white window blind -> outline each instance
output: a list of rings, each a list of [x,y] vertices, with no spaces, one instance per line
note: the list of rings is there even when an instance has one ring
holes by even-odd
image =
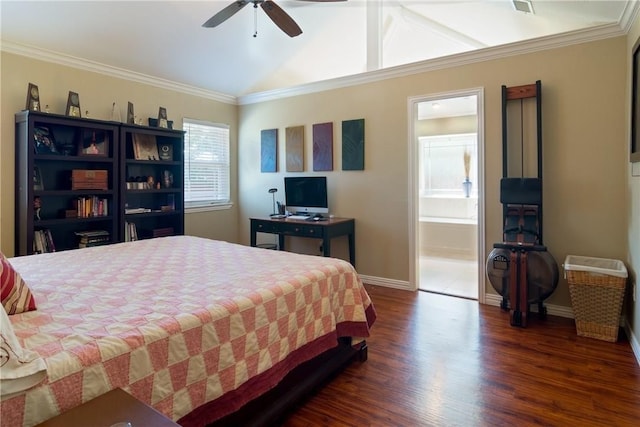
[[[190,208],[211,206],[221,204],[226,204],[230,202],[230,191],[229,126],[224,124],[218,124],[184,118],[183,123],[183,129],[185,133],[185,175],[184,179],[185,185],[185,207]]]

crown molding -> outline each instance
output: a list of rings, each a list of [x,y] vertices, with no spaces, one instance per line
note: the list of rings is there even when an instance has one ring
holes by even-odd
[[[76,57],[57,52],[3,40],[0,40],[0,50],[5,52],[23,56],[38,60],[48,62],[118,78],[174,91],[220,102],[236,105],[238,101],[236,97],[156,77]]]
[[[621,15],[620,21],[620,26],[626,35],[630,31],[631,27],[636,20],[640,12],[640,2],[636,0],[632,1],[627,1],[624,9]]]
[[[490,47],[409,64],[361,73],[356,75],[336,78],[282,89],[260,92],[238,97],[238,105],[244,105],[257,103],[289,97],[308,94],[401,77],[492,60],[584,43],[620,36],[627,34],[618,24],[608,24],[600,26],[549,36],[494,47]]]

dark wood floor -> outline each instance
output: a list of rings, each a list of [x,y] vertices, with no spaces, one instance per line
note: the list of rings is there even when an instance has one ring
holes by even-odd
[[[363,363],[355,362],[313,397],[286,421],[285,426],[522,426],[533,425],[558,426],[640,426],[640,368],[623,333],[617,343],[577,337],[573,320],[549,316],[545,321],[532,316],[527,329],[510,327],[508,314],[497,307],[480,305],[473,301],[422,292],[415,293],[379,287],[366,286],[379,314],[369,339],[369,360]]]

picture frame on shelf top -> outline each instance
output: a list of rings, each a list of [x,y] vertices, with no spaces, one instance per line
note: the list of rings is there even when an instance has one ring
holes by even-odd
[[[79,98],[79,94],[73,91],[69,91],[66,110],[66,115],[73,117],[82,117]]]
[[[132,102],[128,102],[127,115],[127,123],[130,124],[135,124],[134,106]]]
[[[168,128],[168,120],[166,108],[162,107],[159,107],[158,117],[158,121],[157,126],[161,128]]]
[[[26,105],[25,109],[32,111],[41,111],[40,107],[40,103],[39,92],[38,86],[32,83],[29,83],[27,92]]]

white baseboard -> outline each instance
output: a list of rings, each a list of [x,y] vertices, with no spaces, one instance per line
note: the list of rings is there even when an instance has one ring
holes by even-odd
[[[556,305],[548,304],[544,304],[547,309],[547,314],[561,317],[574,319],[574,316],[571,307],[560,306]],[[487,293],[485,296],[485,304],[495,306],[500,306],[502,299],[501,295]],[[533,304],[535,305],[531,305],[531,312],[537,312],[537,305]]]
[[[361,280],[365,283],[373,285],[386,287],[410,291],[413,291],[408,281],[403,281],[399,280],[382,278],[378,277],[359,274]]]
[[[640,342],[637,340],[633,330],[630,325],[629,322],[625,322],[625,326],[624,329],[626,334],[628,338],[633,352],[635,356],[639,366],[640,366]]]

